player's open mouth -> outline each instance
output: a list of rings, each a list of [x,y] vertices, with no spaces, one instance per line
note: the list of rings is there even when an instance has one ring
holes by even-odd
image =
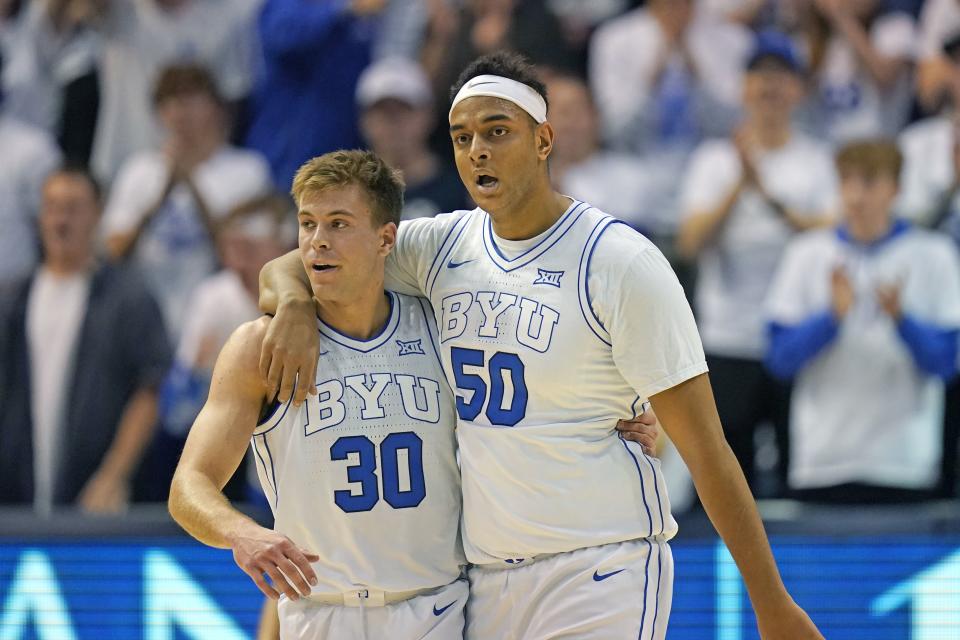
[[[475,181],[481,193],[488,194],[496,190],[499,184],[499,180],[493,176],[488,174],[478,174]]]
[[[331,271],[339,267],[338,266],[325,263],[315,263],[311,265],[314,272],[326,272]]]

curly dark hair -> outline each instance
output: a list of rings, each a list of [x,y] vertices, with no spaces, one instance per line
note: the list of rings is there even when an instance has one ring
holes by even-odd
[[[449,98],[451,103],[465,83],[473,78],[482,75],[498,75],[522,83],[532,88],[542,97],[549,108],[546,86],[539,78],[535,68],[525,57],[518,53],[507,51],[498,51],[478,58],[469,64],[461,73],[451,88]]]

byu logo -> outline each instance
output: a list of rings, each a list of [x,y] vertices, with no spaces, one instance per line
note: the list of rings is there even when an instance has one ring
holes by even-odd
[[[538,268],[538,275],[533,283],[534,285],[543,284],[560,288],[560,278],[564,275],[564,271],[549,271],[544,269]]]
[[[421,342],[421,339],[417,339],[410,341],[395,340],[400,349],[399,354],[400,356],[414,354],[418,354],[425,355]]]

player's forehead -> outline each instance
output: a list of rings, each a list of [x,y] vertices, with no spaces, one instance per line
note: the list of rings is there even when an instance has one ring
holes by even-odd
[[[298,202],[298,217],[316,217],[343,214],[348,214],[358,218],[372,218],[372,212],[368,195],[363,188],[356,184],[330,186],[322,189],[310,189],[303,193]]]
[[[533,119],[521,107],[510,101],[502,98],[490,96],[474,96],[463,100],[454,107],[450,114],[450,127],[451,131],[463,128],[474,128],[495,121],[534,125]]]

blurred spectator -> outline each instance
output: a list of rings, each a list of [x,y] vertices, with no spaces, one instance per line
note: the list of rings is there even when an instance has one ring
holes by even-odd
[[[559,21],[543,0],[465,0],[459,8],[447,0],[427,0],[430,11],[427,34],[422,57],[425,70],[434,81],[437,94],[445,97],[460,72],[476,57],[507,48],[525,55],[534,65],[561,70],[581,70],[583,62],[566,42]]]
[[[960,109],[960,36],[945,46],[944,57],[949,63],[949,92],[941,114],[917,122],[904,130],[900,137],[900,144],[904,157],[903,183],[897,207],[898,212],[905,217],[921,224],[948,232],[956,242],[960,244]]]
[[[263,50],[264,68],[251,100],[251,121],[246,142],[248,146],[261,152],[269,161],[276,189],[288,190],[295,172],[306,159],[334,150],[361,146],[354,99],[358,77],[371,60],[371,50],[377,34],[381,14],[388,0],[359,0],[318,2],[314,0],[266,0],[259,19],[259,33]]]
[[[189,310],[176,351],[175,362],[164,381],[160,398],[160,423],[162,428],[151,452],[145,490],[152,499],[165,501],[173,473],[188,432],[207,397],[213,366],[220,351],[232,332],[243,323],[257,318],[260,314],[257,305],[259,270],[269,261],[296,246],[297,226],[292,202],[286,196],[268,195],[241,203],[226,216],[218,240],[224,268],[200,282],[191,296]],[[243,481],[231,488],[232,497],[244,498]],[[254,471],[249,484],[260,490]]]
[[[16,33],[25,0],[0,0],[0,55],[6,54]]]
[[[269,191],[270,181],[268,167],[259,154],[229,146],[226,142],[227,120],[223,102],[211,76],[203,67],[184,65],[169,67],[161,72],[154,93],[154,104],[166,131],[166,137],[161,148],[136,154],[124,165],[111,191],[104,222],[108,250],[115,259],[130,259],[141,268],[161,306],[171,335],[178,338],[182,329],[187,302],[195,286],[216,268],[215,238],[219,222],[234,205]]]
[[[362,133],[369,147],[393,167],[401,171],[405,183],[403,219],[411,219],[466,208],[468,199],[455,167],[439,158],[428,148],[428,140],[433,124],[433,97],[429,81],[422,69],[414,62],[400,58],[388,58],[373,64],[364,71],[359,80],[356,99],[359,107]]]
[[[97,7],[96,20],[103,37],[103,50],[99,76],[101,95],[92,162],[96,174],[103,179],[111,181],[121,166],[132,154],[156,147],[162,135],[151,106],[150,97],[160,70],[171,64],[189,62],[209,67],[226,99],[234,102],[247,95],[250,91],[254,42],[253,13],[262,0],[68,0],[74,4],[92,4]]]
[[[798,17],[800,0],[700,0],[700,4],[704,9],[724,18],[729,21],[759,30],[774,29],[787,31],[796,25]]]
[[[629,223],[634,227],[648,232],[652,230],[656,217],[650,210],[646,195],[648,190],[646,166],[637,157],[627,153],[602,150],[600,144],[599,118],[588,87],[584,81],[572,75],[554,75],[547,78],[547,89],[550,101],[549,119],[556,133],[555,143],[550,158],[550,174],[557,191],[586,202]]]
[[[560,23],[562,31],[568,44],[576,50],[586,53],[589,37],[597,26],[603,22],[621,14],[633,4],[628,0],[593,0],[587,3],[580,0],[546,0],[546,6],[556,16]]]
[[[156,302],[133,273],[98,261],[93,253],[100,208],[98,188],[87,173],[70,169],[53,172],[44,185],[40,225],[45,260],[33,274],[10,290],[3,300],[0,314],[0,382],[0,503],[33,503],[38,512],[47,514],[53,506],[75,504],[89,512],[115,512],[123,509],[129,498],[129,482],[155,424],[157,400],[156,389],[170,362],[170,351]]]
[[[917,32],[915,19],[906,12],[882,12],[882,0],[812,0],[807,12],[805,37],[814,89],[809,110],[811,129],[834,143],[860,138],[896,135],[908,120],[913,102],[911,67],[915,56]]]
[[[87,165],[91,153],[99,99],[99,93],[96,69],[100,48],[99,34],[89,25],[95,10],[95,3],[69,0],[36,0],[27,7],[24,18],[13,44],[9,61],[2,78],[8,112],[45,130],[58,139],[68,162]]]
[[[868,141],[848,145],[837,155],[844,219],[838,228],[804,234],[789,245],[771,290],[768,304],[771,340],[766,362],[778,377],[796,377],[791,414],[792,454],[788,481],[800,498],[833,502],[892,502],[931,497],[937,476],[944,403],[944,381],[954,377],[957,367],[957,342],[960,331],[960,257],[947,237],[914,228],[891,215],[902,157],[893,143]]]
[[[43,180],[60,161],[60,154],[53,140],[43,131],[20,121],[6,114],[3,93],[0,89],[0,226],[4,230],[0,235],[0,287],[27,275],[34,267],[38,259],[39,238],[36,223]],[[0,57],[0,71],[4,60]]]
[[[785,427],[786,391],[764,371],[762,363],[765,347],[763,301],[784,247],[795,232],[827,223],[836,195],[835,173],[831,157],[825,146],[795,130],[790,116],[803,97],[803,78],[799,59],[788,37],[776,32],[762,33],[748,62],[744,86],[745,120],[733,138],[705,142],[694,154],[683,189],[683,219],[676,248],[682,257],[698,260],[699,276],[695,296],[695,306],[719,413],[728,440],[749,481],[754,477],[754,433],[760,424],[771,420],[778,429],[781,480],[788,455]]]
[[[919,60],[917,83],[917,98],[924,109],[928,112],[936,112],[941,106],[943,100],[948,97],[952,80],[951,75],[950,62],[943,51],[948,42],[960,36],[960,0],[926,0],[920,19]]]
[[[647,180],[654,187],[648,194],[648,206],[660,216],[659,227],[675,229],[677,222],[677,189],[689,154],[705,135],[727,135],[739,114],[743,61],[749,50],[748,31],[696,10],[694,0],[650,0],[647,5],[604,24],[594,34],[591,46],[590,77],[605,139],[611,148],[630,151],[649,159]]]

